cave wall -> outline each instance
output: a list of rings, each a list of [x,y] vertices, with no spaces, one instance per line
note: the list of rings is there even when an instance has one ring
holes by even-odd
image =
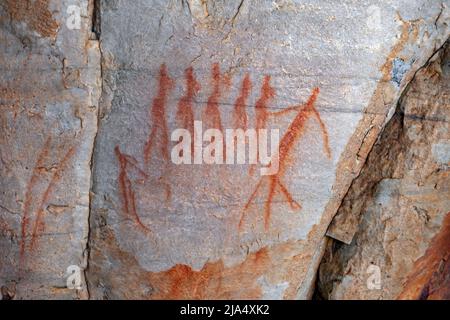
[[[4,299],[172,299],[176,298],[265,299],[354,298],[415,298],[406,288],[417,287],[414,261],[425,255],[437,262],[445,236],[440,236],[448,209],[448,152],[446,69],[442,52],[449,35],[448,21],[449,9],[445,2],[420,0],[370,1],[267,1],[257,0],[223,1],[201,0],[164,1],[84,0],[0,0],[0,91],[0,287]],[[261,164],[174,164],[172,134],[178,127],[197,134],[193,120],[202,121],[202,129],[271,129],[280,132],[279,169],[275,175],[262,175]],[[364,292],[363,269],[372,262],[384,270],[383,275],[403,274],[384,282],[383,292]],[[376,233],[377,243],[357,240],[368,232]],[[370,160],[379,152],[389,159]],[[345,272],[356,280],[342,281]],[[342,257],[332,254],[341,245]],[[393,225],[379,221],[380,214]],[[355,261],[349,259],[362,250]]]

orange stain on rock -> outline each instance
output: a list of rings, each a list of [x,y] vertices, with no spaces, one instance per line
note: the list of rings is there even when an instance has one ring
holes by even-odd
[[[48,8],[50,0],[36,0],[32,1],[28,0],[5,0],[6,7],[10,15],[13,20],[25,22],[29,28],[35,31],[44,37],[50,37],[54,38],[56,36],[59,25],[52,15]]]
[[[151,272],[142,267],[136,258],[136,254],[124,250],[118,243],[114,231],[109,228],[105,228],[101,243],[97,244],[94,254],[99,255],[97,259],[105,259],[106,264],[112,257],[116,262],[106,275],[101,264],[93,264],[89,271],[93,280],[99,275],[113,287],[119,287],[123,285],[124,278],[115,276],[119,274],[127,274],[126,279],[147,289],[145,290],[122,290],[122,296],[126,299],[221,299],[225,300],[236,299],[262,299],[271,293],[265,290],[265,285],[289,284],[278,297],[285,299],[296,299],[299,290],[309,270],[309,261],[314,257],[314,250],[306,246],[312,237],[322,237],[322,230],[318,230],[316,225],[310,232],[305,240],[299,241],[288,241],[263,247],[252,253],[248,253],[243,261],[233,265],[226,265],[221,258],[214,262],[208,262],[199,270],[193,270],[189,265],[181,264],[176,264],[169,269],[157,272]]]
[[[397,19],[402,23],[400,36],[398,41],[393,48],[386,59],[385,63],[381,66],[380,70],[382,74],[382,81],[387,81],[391,80],[392,76],[393,61],[397,57],[410,41],[415,41],[417,37],[418,33],[418,27],[415,22],[407,21],[403,20],[401,16],[397,12]],[[412,35],[412,37],[409,36]]]
[[[445,217],[440,230],[434,237],[424,255],[416,261],[411,272],[408,277],[402,293],[398,297],[398,299],[405,300],[413,299],[416,300],[450,300],[450,211]]]
[[[159,84],[157,96],[154,98],[151,109],[151,113],[152,129],[144,149],[144,158],[147,164],[150,159],[153,145],[158,143],[160,148],[161,155],[165,160],[169,160],[169,150],[168,152],[169,137],[166,116],[166,106],[169,93],[174,85],[174,81],[169,77],[166,65],[162,63],[159,73]]]
[[[36,163],[33,170],[32,175],[28,184],[27,184],[25,196],[24,206],[21,225],[21,232],[20,253],[21,257],[24,257],[26,249],[26,242],[28,223],[29,225],[31,207],[34,201],[34,197],[33,197],[35,185],[38,183],[40,175],[40,168],[44,165],[44,161],[50,151],[51,137],[49,136],[46,140],[42,149],[38,156]]]
[[[256,252],[249,254],[245,261],[234,267],[226,268],[222,261],[205,264],[201,270],[197,271],[186,265],[179,264],[166,271],[149,274],[148,279],[155,291],[151,298],[155,299],[231,299],[236,290],[234,283],[238,282],[241,286],[240,298],[245,299],[260,299],[262,294],[260,286],[255,280],[264,274],[270,266],[270,257],[267,248],[263,248]]]
[[[239,95],[235,102],[234,107],[234,124],[235,128],[247,129],[248,121],[248,117],[246,111],[246,105],[248,98],[250,95],[252,84],[248,72],[243,79],[242,84]]]

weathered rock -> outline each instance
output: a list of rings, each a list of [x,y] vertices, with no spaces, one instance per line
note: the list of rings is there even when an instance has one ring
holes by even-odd
[[[0,63],[2,71],[0,77],[0,283],[3,298],[65,298],[86,297],[86,291],[67,290],[65,270],[72,265],[85,267],[89,209],[90,163],[97,126],[97,109],[100,90],[100,55],[97,41],[91,40],[91,22],[89,18],[92,5],[89,1],[54,1],[44,0],[28,1],[6,0],[0,2],[0,39],[1,44]],[[69,5],[76,5],[82,14],[79,29],[69,29],[67,23]]]
[[[88,277],[92,298],[309,298],[317,269],[325,244],[325,233],[352,181],[358,174],[375,140],[395,109],[398,98],[415,73],[448,37],[447,16],[449,11],[442,3],[425,1],[335,1],[327,2],[307,1],[300,3],[289,1],[134,1],[132,5],[121,1],[101,1],[101,46],[103,57],[103,93],[100,114],[100,126],[94,154],[91,249]],[[204,128],[277,128],[281,133],[280,170],[276,176],[259,176],[259,170],[247,165],[175,165],[170,161],[171,134],[177,127],[192,130],[192,120],[203,120]]]
[[[312,297],[317,269],[329,241],[325,234],[334,216],[338,213],[327,235],[351,244],[341,249],[344,257],[334,256],[327,274],[327,257],[323,265],[318,290],[328,297],[375,297],[359,286],[367,257],[376,257],[384,275],[406,273],[383,284],[383,298],[446,297],[446,263],[448,233],[442,220],[447,209],[448,133],[444,127],[448,115],[437,104],[448,103],[444,81],[445,69],[434,78],[420,70],[413,85],[409,85],[417,71],[424,66],[449,37],[449,10],[444,2],[421,0],[303,1],[121,0],[4,0],[0,2],[1,75],[0,81],[0,292],[3,299],[44,298],[168,298],[240,298],[303,299]],[[205,129],[278,129],[280,134],[279,169],[275,175],[261,175],[261,165],[237,164],[174,164],[170,154],[176,143],[170,135],[180,127],[195,135],[194,120],[201,120]],[[80,290],[69,290],[66,271],[87,271]],[[339,277],[343,269],[356,280],[337,283],[330,291],[328,278]],[[361,175],[367,156],[388,122],[384,133],[385,149],[377,145]],[[369,233],[381,238],[381,247],[366,240]],[[390,225],[377,219],[377,211],[387,215]],[[379,149],[390,157],[375,162]],[[355,265],[351,274],[343,265]],[[216,149],[217,155],[231,145]],[[403,109],[396,108],[401,96]],[[419,235],[410,242],[412,232]],[[358,240],[365,248],[353,245]]]
[[[393,299],[398,297],[404,299],[450,299],[450,293],[450,245],[449,154],[450,80],[450,52],[448,47],[443,47],[433,58],[431,64],[418,72],[397,107],[396,111],[370,155],[358,178],[353,183],[329,231],[350,244],[330,242],[320,268],[318,283],[318,296],[330,299]]]

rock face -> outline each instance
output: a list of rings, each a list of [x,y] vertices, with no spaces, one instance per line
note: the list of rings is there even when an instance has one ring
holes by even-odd
[[[66,288],[66,269],[72,265],[84,268],[86,264],[86,245],[88,238],[89,195],[91,171],[90,163],[97,126],[97,109],[100,92],[100,58],[98,42],[91,40],[91,21],[86,14],[93,10],[89,1],[50,1],[46,0],[28,1],[5,0],[0,2],[0,38],[1,44],[0,63],[2,70],[0,77],[0,283],[3,298],[77,298],[77,292]],[[75,3],[85,14],[76,29],[69,29],[66,25],[66,9]],[[78,294],[86,296],[85,290]]]
[[[307,298],[324,245],[324,233],[343,196],[395,105],[402,90],[413,74],[445,39],[446,33],[439,25],[442,8],[440,4],[430,6],[420,1],[370,6],[364,2],[342,4],[332,3],[255,2],[187,1],[180,3],[161,1],[136,1],[132,7],[120,1],[102,3],[101,15],[104,91],[99,132],[94,153],[91,254],[89,276],[92,297],[129,298]],[[170,160],[170,133],[178,127],[193,131],[192,119],[203,121],[203,128],[275,128],[280,130],[280,171],[275,176],[262,176],[250,166],[241,165],[173,164]],[[129,23],[131,17],[140,23]]]
[[[418,72],[399,103],[394,115],[386,127],[381,137],[372,150],[360,175],[354,181],[330,227],[328,233],[344,240],[348,245],[330,242],[319,271],[318,292],[322,297],[330,299],[352,299],[356,298],[377,299],[405,298],[410,299],[450,299],[450,267],[449,263],[450,247],[450,209],[448,167],[449,163],[450,133],[448,127],[450,99],[449,93],[450,73],[450,52],[448,47],[443,47],[434,57],[430,65]],[[379,276],[378,289],[371,284],[374,276]]]
[[[311,299],[318,267],[322,259],[316,293],[321,298],[390,298],[445,297],[447,259],[448,165],[448,77],[444,44],[449,35],[449,10],[443,2],[422,0],[358,1],[209,1],[205,0],[161,1],[6,1],[0,3],[0,28],[2,45],[0,113],[0,253],[0,282],[3,298],[39,298],[238,299]],[[230,152],[231,142],[219,143],[229,129],[268,129],[268,137],[258,136],[258,164],[236,163]],[[279,132],[279,146],[270,158],[279,165],[272,175],[264,175],[267,141],[276,146],[270,134]],[[382,289],[368,292],[365,277],[369,263],[382,270]],[[81,283],[79,290],[70,290],[66,272],[78,266]],[[173,148],[179,143],[176,131],[192,136],[182,154]],[[175,164],[177,156],[192,162]],[[423,264],[430,265],[429,273],[420,272]]]

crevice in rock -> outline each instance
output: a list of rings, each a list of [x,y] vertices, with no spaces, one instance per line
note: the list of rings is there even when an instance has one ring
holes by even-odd
[[[90,298],[90,291],[88,277],[88,273],[90,258],[90,245],[92,229],[91,223],[92,207],[92,191],[93,183],[94,151],[96,148],[97,138],[100,122],[100,111],[99,113],[101,99],[103,92],[103,57],[100,43],[101,31],[101,0],[92,0],[91,22],[91,32],[95,35],[96,39],[95,40],[99,42],[99,46],[98,46],[100,58],[100,77],[99,100],[97,104],[97,110],[96,114],[97,122],[97,126],[93,142],[90,163],[90,178],[89,201],[88,217],[87,217],[88,228],[86,246],[83,253],[85,258],[85,267],[83,271],[85,291],[88,299]]]
[[[231,20],[232,21],[231,25],[233,26],[231,27],[234,27],[236,18],[237,18],[240,13],[240,11],[243,5],[244,1],[245,0],[241,0],[238,6],[236,11]]]
[[[334,229],[334,239],[330,239],[317,272],[315,289],[313,299],[319,300],[336,298],[330,294],[336,291],[336,285],[339,285],[350,277],[357,278],[354,274],[362,270],[355,271],[354,262],[349,262],[366,249],[361,246],[380,240],[367,238],[371,231],[363,230],[368,228],[368,222],[363,222],[368,211],[377,212],[373,208],[378,187],[383,180],[395,181],[404,179],[406,175],[412,176],[413,169],[408,166],[420,165],[424,160],[415,160],[412,149],[417,141],[408,135],[408,126],[404,124],[409,121],[421,121],[429,122],[430,132],[438,125],[445,125],[446,121],[434,121],[436,110],[428,110],[419,103],[417,109],[412,113],[405,109],[405,99],[414,99],[417,90],[414,86],[416,81],[427,83],[433,76],[434,70],[439,63],[445,64],[445,60],[448,55],[448,49],[449,39],[433,53],[423,66],[416,71],[406,86],[397,102],[394,114],[387,124],[372,148],[359,175],[355,178],[343,199],[332,224],[340,224],[339,230],[341,234]],[[375,216],[375,222],[380,225],[380,231],[384,228],[386,223],[381,216]],[[425,143],[431,144],[432,137],[428,137],[425,132],[420,132],[420,139],[426,139]],[[389,254],[386,253],[384,259],[388,269],[393,267]],[[420,184],[420,180],[426,178],[409,177],[410,180]],[[416,78],[420,71],[425,74],[429,71],[431,75],[421,76],[420,80]],[[363,259],[359,256],[354,259],[361,264]],[[374,228],[374,220],[369,227]],[[431,95],[430,99],[438,99]],[[427,212],[426,224],[429,220]],[[383,250],[387,249],[381,244]],[[413,98],[407,97],[411,94]],[[380,242],[386,241],[382,238]]]
[[[92,31],[96,36],[97,40],[99,40],[101,35],[101,0],[93,0],[93,4],[92,21],[92,26],[91,24]]]

